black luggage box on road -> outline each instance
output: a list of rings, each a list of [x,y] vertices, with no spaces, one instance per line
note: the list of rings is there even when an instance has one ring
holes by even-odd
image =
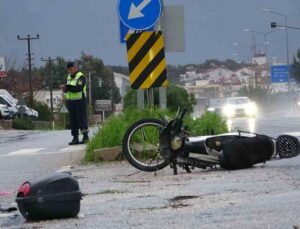
[[[82,197],[77,180],[71,175],[67,173],[55,173],[50,175],[33,182],[26,182],[21,185],[18,191],[16,201],[19,209],[21,213],[26,219],[31,220],[53,219],[75,217],[79,213],[80,209],[80,201]]]

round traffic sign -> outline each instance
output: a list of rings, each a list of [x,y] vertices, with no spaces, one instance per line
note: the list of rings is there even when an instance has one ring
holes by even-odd
[[[161,5],[161,1],[159,0],[119,0],[118,5],[118,13],[121,21],[128,27],[134,30],[145,30],[155,25],[160,17],[162,8]]]

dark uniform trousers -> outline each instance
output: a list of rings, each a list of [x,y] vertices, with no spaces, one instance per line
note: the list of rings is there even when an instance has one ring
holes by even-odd
[[[82,134],[84,134],[88,132],[88,128],[87,109],[87,103],[85,97],[84,99],[78,100],[67,100],[67,108],[69,112],[70,117],[70,121],[71,131],[72,136],[78,136],[79,134],[79,129],[80,129]]]

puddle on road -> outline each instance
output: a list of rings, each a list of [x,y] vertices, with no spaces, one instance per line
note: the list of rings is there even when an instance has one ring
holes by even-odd
[[[86,196],[103,195],[104,194],[117,194],[128,193],[127,191],[121,190],[104,190],[102,191],[101,191],[93,193],[83,193],[82,195],[83,197]]]
[[[191,205],[183,202],[186,200],[192,199],[199,198],[199,196],[188,195],[184,195],[182,196],[176,196],[170,199],[169,200],[169,207],[174,208],[181,208],[190,206]]]
[[[20,141],[25,139],[26,138],[26,134],[23,134],[15,136],[11,136],[5,137],[7,136],[2,137],[0,143],[7,143]]]
[[[118,182],[125,183],[151,183],[151,181],[143,180],[122,180]]]
[[[183,195],[185,196],[176,196],[168,200],[169,203],[167,205],[161,206],[157,206],[145,208],[131,209],[134,211],[139,210],[147,210],[151,211],[165,209],[169,208],[173,208],[174,209],[187,207],[191,205],[192,204],[184,203],[185,199],[186,200],[192,199],[199,198],[199,196],[187,195]]]
[[[169,202],[172,202],[185,200],[199,198],[199,196],[187,195],[183,195],[185,196],[176,196],[170,199],[169,198]]]

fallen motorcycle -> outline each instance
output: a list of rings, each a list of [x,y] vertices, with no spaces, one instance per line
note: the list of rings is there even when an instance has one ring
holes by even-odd
[[[140,170],[150,172],[160,170],[169,165],[177,175],[177,166],[181,167],[188,172],[195,168],[207,169],[219,166],[227,170],[231,170],[249,168],[256,164],[276,159],[291,158],[299,155],[300,149],[298,138],[288,135],[280,135],[276,138],[260,134],[241,131],[237,132],[211,136],[206,136],[190,137],[188,132],[183,129],[183,119],[186,113],[185,109],[176,115],[174,119],[170,121],[164,119],[148,118],[142,119],[132,124],[127,130],[123,138],[123,152],[126,158],[131,165]]]

